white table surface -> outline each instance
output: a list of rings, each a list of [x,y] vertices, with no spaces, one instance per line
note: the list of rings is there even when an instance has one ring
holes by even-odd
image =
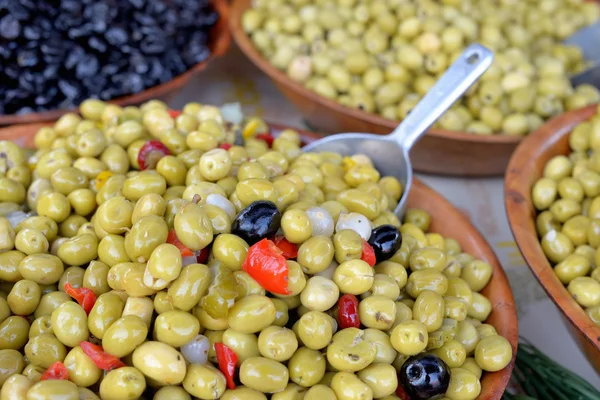
[[[519,330],[521,335],[564,366],[580,375],[596,387],[600,388],[600,377],[589,364],[569,334],[557,309],[542,289],[527,267],[513,239],[505,214],[502,178],[470,179],[440,177],[418,174],[419,178],[444,196],[458,208],[466,212],[494,249],[510,280],[519,313]],[[191,101],[218,105],[231,102],[240,102],[246,113],[260,116],[267,120],[300,128],[307,128],[300,115],[293,105],[282,96],[268,78],[249,62],[234,45],[226,56],[210,64],[208,68],[173,97],[168,104],[176,109]]]

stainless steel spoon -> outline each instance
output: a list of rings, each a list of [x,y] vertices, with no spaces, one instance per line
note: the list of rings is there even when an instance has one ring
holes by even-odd
[[[332,151],[344,155],[363,154],[369,157],[382,176],[394,176],[403,184],[403,194],[394,212],[400,219],[404,213],[413,178],[413,172],[409,156],[409,152],[413,145],[438,118],[489,68],[493,60],[493,53],[488,49],[478,44],[473,44],[466,49],[393,132],[387,135],[379,135],[364,133],[345,133],[333,135],[310,143],[303,147],[303,151],[312,152]]]

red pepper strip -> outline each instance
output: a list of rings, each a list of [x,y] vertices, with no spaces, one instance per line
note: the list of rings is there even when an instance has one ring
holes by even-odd
[[[182,243],[179,240],[175,231],[175,229],[171,229],[168,234],[167,243],[171,244],[177,247],[180,251],[182,256],[194,256],[194,253],[187,247]]]
[[[397,390],[396,391],[396,395],[402,400],[411,400],[410,396],[406,393],[402,386],[400,382],[398,382]]]
[[[80,347],[87,356],[90,357],[97,367],[103,370],[109,371],[126,366],[118,357],[114,356],[103,351],[101,347],[90,342],[85,341],[80,343]]]
[[[96,296],[92,290],[88,288],[74,288],[68,281],[64,286],[65,293],[75,299],[88,315],[90,313],[96,301]]]
[[[226,378],[227,384],[228,389],[235,389],[236,385],[234,381],[234,377],[238,360],[237,354],[231,349],[222,343],[216,343],[214,345],[219,368]]]
[[[265,289],[271,293],[280,294],[289,294],[288,285],[288,266],[281,250],[271,241],[267,239],[263,239],[250,247],[242,267],[245,271]]]
[[[263,133],[261,134],[257,134],[255,138],[259,140],[263,140],[264,141],[268,144],[269,148],[271,148],[274,140],[274,138],[271,134],[267,133]]]
[[[296,245],[288,241],[285,237],[281,235],[282,236],[275,236],[273,239],[273,243],[282,251],[282,255],[287,259],[292,259],[297,257],[298,253],[298,249]]]
[[[197,253],[196,260],[197,258],[197,263],[203,264],[207,261],[210,251],[210,247],[206,247],[198,252]]]
[[[42,375],[40,380],[69,380],[68,372],[66,367],[61,361],[55,361]]]
[[[233,146],[229,143],[222,143],[219,147],[226,150],[228,150]]]
[[[374,250],[370,244],[366,241],[363,238],[363,249],[361,259],[362,260],[368,263],[371,267],[375,265],[376,263],[376,258]]]
[[[171,154],[170,150],[162,143],[157,140],[150,140],[143,145],[138,154],[137,160],[140,168],[140,170],[153,169],[155,168],[159,160],[163,157]]]
[[[358,310],[359,303],[357,297],[351,294],[345,294],[338,300],[338,319],[341,330],[342,329],[353,327],[356,328],[360,328],[360,322]]]
[[[181,113],[181,111],[177,110],[168,110],[169,115],[173,118],[174,118],[178,117]]]

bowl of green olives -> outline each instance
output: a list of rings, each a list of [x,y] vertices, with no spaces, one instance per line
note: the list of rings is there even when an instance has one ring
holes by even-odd
[[[594,2],[574,4],[565,0],[550,2],[538,8],[537,3],[485,1],[438,2],[427,0],[416,0],[397,2],[368,2],[349,0],[329,2],[237,0],[232,3],[230,23],[234,39],[251,62],[257,66],[302,113],[309,126],[323,133],[360,132],[389,134],[429,89],[452,60],[470,43],[478,42],[495,51],[495,62],[463,99],[444,115],[412,149],[413,166],[417,171],[444,175],[487,176],[503,175],[510,156],[522,138],[540,126],[543,121],[564,111],[598,102],[600,95],[597,89],[589,85],[572,88],[567,75],[585,67],[580,49],[562,45],[561,41],[577,29],[595,21],[600,14],[600,7]]]
[[[16,126],[0,130],[0,357],[0,398],[46,398],[60,394],[64,399],[188,398],[234,400],[288,400],[301,396],[306,400],[399,399],[500,400],[513,370],[518,338],[516,309],[508,281],[490,246],[467,218],[442,197],[419,181],[414,182],[402,221],[392,212],[404,190],[396,178],[379,175],[372,161],[360,153],[347,158],[335,153],[303,153],[302,144],[317,139],[316,135],[238,115],[213,106],[191,103],[177,113],[158,100],[116,114],[114,106],[87,99],[76,114],[66,114],[53,124]],[[25,155],[20,146],[33,144],[34,152]],[[244,138],[243,145],[235,145],[238,134]]]
[[[568,322],[567,326],[592,365],[600,372],[600,278],[598,242],[600,215],[596,215],[598,205],[597,196],[600,192],[600,177],[598,145],[600,121],[598,106],[590,106],[583,109],[566,113],[552,120],[525,139],[515,152],[510,161],[505,180],[505,201],[509,222],[517,244],[530,268],[547,293],[561,311]]]

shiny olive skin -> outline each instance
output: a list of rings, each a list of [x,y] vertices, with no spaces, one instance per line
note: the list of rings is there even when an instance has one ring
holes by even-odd
[[[57,307],[52,313],[52,327],[55,335],[61,342],[70,347],[75,347],[81,342],[87,340],[89,336],[88,323],[88,319],[84,310],[77,304],[73,302],[66,302]]]
[[[102,339],[104,334],[110,325],[112,325],[121,315],[126,302],[117,294],[113,292],[109,292],[103,294],[98,297],[88,317],[88,325],[90,333],[94,335],[97,339]]]
[[[251,203],[239,213],[232,223],[231,233],[245,240],[251,246],[262,239],[275,235],[280,226],[281,220],[281,214],[274,203],[266,200],[260,200]]]
[[[152,379],[164,385],[175,384],[181,383],[184,379],[186,372],[186,365],[185,360],[181,353],[170,346],[160,342],[152,341],[147,341],[134,350],[132,358],[133,365],[147,377]]]
[[[135,348],[144,342],[148,333],[148,327],[144,321],[137,315],[127,315],[121,317],[108,327],[104,333],[102,340],[102,348],[108,353],[118,357],[123,357],[133,352]]]
[[[199,333],[200,327],[200,323],[194,315],[186,312],[173,310],[162,313],[155,320],[154,328],[157,340],[176,348],[180,347],[189,342]]]
[[[23,370],[25,366],[23,355],[19,352],[13,349],[2,349],[0,352],[0,386],[2,386],[11,375],[16,374],[20,374]]]
[[[79,400],[79,392],[77,386],[73,382],[66,380],[45,380],[36,383],[31,387],[27,393],[27,400]]]
[[[107,400],[118,400],[128,398],[140,398],[146,387],[146,380],[143,374],[137,368],[126,366],[108,372],[100,383],[99,392],[102,399]]]
[[[0,323],[0,349],[12,349],[17,350],[22,348],[28,340],[28,334],[30,327],[28,320],[23,317],[17,316],[10,316]]]
[[[46,368],[50,367],[55,361],[63,361],[67,353],[66,346],[52,334],[48,333],[33,337],[30,339],[25,347],[25,353],[31,363]]]
[[[265,393],[275,393],[283,390],[287,385],[289,378],[289,373],[287,368],[279,362],[262,357],[250,357],[241,364],[239,372],[241,381],[245,386],[259,391]]]
[[[449,386],[450,376],[450,370],[443,360],[438,357],[431,354],[424,353],[410,357],[403,365],[399,373],[399,380],[406,393],[412,398],[420,400],[424,400],[444,394]]]
[[[392,225],[381,225],[372,230],[368,243],[372,246],[378,263],[384,261],[389,260],[399,249],[402,243],[402,236],[398,229]]]
[[[91,358],[84,353],[81,347],[78,346],[71,349],[64,359],[64,364],[66,367],[69,375],[69,379],[81,387],[87,387],[91,386],[99,380],[102,374],[102,370],[98,368]]]

